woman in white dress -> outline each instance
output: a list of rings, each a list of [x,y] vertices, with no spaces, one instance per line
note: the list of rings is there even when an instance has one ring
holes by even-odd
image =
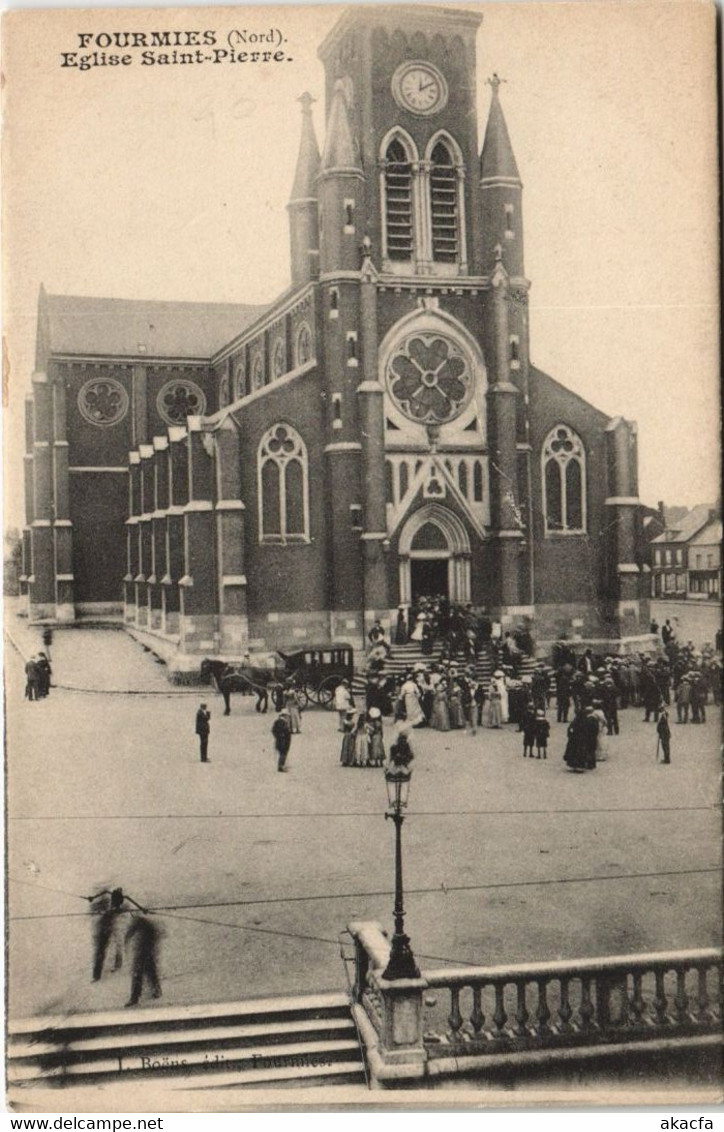
[[[505,676],[502,670],[498,669],[494,673],[491,679],[490,692],[491,702],[493,699],[493,694],[495,691],[495,699],[498,700],[498,709],[496,714],[499,715],[499,724],[507,723],[509,718],[509,710],[508,691]]]
[[[412,676],[408,676],[400,689],[400,696],[404,707],[405,715],[405,719],[409,727],[415,727],[425,720],[420,703],[419,692],[419,688]]]

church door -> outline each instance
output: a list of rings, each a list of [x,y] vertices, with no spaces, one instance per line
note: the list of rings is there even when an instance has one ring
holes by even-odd
[[[448,569],[449,557],[443,558],[413,558],[410,563],[411,571],[411,589],[412,603],[414,604],[424,597],[449,596],[448,589]]]

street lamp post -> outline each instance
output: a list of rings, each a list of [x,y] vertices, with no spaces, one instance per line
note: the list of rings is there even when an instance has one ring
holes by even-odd
[[[395,826],[395,900],[394,913],[395,927],[388,964],[382,976],[385,980],[414,979],[421,977],[416,965],[409,938],[404,931],[404,903],[401,830],[404,819],[403,811],[407,805],[411,775],[411,771],[408,764],[412,757],[406,738],[402,735],[396,746],[399,752],[397,763],[393,755],[391,764],[385,771],[385,776],[390,809],[385,813],[385,818],[391,818]]]

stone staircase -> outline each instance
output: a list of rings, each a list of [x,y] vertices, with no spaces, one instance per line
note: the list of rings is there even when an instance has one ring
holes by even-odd
[[[418,642],[411,641],[404,645],[393,645],[390,654],[385,664],[385,672],[401,678],[409,668],[419,663],[428,664],[440,661],[443,649],[442,643],[436,643],[431,655],[424,655]],[[477,679],[487,688],[494,669],[494,657],[492,647],[488,644],[481,649],[475,665]],[[525,657],[521,663],[519,675],[532,673],[536,663],[534,658]],[[359,673],[355,676],[353,687],[354,693],[364,695],[365,681],[363,674]],[[464,670],[467,666],[461,654],[455,660],[459,670]]]
[[[17,1020],[9,1023],[6,1059],[9,1088],[19,1097],[23,1088],[93,1086],[115,1082],[174,1079],[186,1089],[223,1088],[282,1088],[341,1085],[366,1085],[365,1069],[348,998],[342,994],[330,993],[219,1004],[146,1009]]]

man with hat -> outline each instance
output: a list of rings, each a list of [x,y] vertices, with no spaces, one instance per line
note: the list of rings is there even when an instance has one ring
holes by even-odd
[[[283,708],[272,725],[272,734],[274,738],[278,761],[277,770],[280,772],[287,772],[286,761],[291,743],[292,735],[289,713],[288,709]]]
[[[196,715],[195,728],[195,732],[199,736],[200,748],[200,760],[203,764],[211,761],[207,756],[209,735],[210,731],[210,714],[206,703],[201,703]]]

